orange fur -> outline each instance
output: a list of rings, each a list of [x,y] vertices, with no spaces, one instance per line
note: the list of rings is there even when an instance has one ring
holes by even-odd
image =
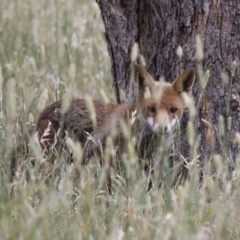
[[[93,100],[93,104],[96,112],[96,123],[92,123],[85,99],[74,99],[65,113],[61,113],[61,101],[56,102],[49,106],[41,113],[36,126],[36,131],[40,140],[46,137],[46,141],[41,145],[49,154],[50,150],[50,146],[56,141],[54,137],[61,127],[60,139],[64,138],[65,131],[69,137],[76,141],[80,142],[84,148],[82,162],[86,163],[93,153],[95,149],[93,142],[88,141],[86,132],[92,134],[95,139],[101,141],[104,147],[106,139],[110,134],[113,127],[117,127],[117,133],[113,139],[114,145],[117,147],[116,154],[119,158],[124,149],[125,143],[124,135],[120,126],[120,120],[123,120],[128,127],[129,125],[130,136],[138,138],[137,149],[140,158],[145,158],[146,162],[151,161],[153,152],[159,145],[159,139],[162,134],[170,135],[173,131],[176,118],[180,119],[183,113],[185,106],[181,94],[183,91],[190,95],[195,76],[195,68],[190,68],[181,73],[172,84],[164,82],[160,82],[154,81],[148,72],[141,65],[135,65],[135,68],[140,75],[138,79],[138,99],[136,103],[125,103],[121,104],[105,103],[97,100]],[[48,126],[48,122],[51,122],[50,130],[48,136],[42,136]],[[135,110],[136,112],[135,120],[133,124],[130,123],[130,117]],[[100,157],[100,162],[102,165],[105,160]],[[61,144],[58,144],[58,151],[60,152]],[[108,175],[108,181],[111,181]],[[109,164],[112,165],[112,160]]]

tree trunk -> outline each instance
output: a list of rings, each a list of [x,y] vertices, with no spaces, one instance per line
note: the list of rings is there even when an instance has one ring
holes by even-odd
[[[239,150],[238,146],[235,140],[235,133],[240,131],[240,84],[238,80],[240,76],[240,68],[236,68],[235,76],[232,70],[233,63],[240,55],[240,4],[238,0],[226,1],[217,1],[203,0],[199,1],[189,0],[178,0],[174,1],[162,0],[98,0],[106,30],[106,38],[112,63],[112,73],[117,100],[120,101],[119,90],[123,90],[128,95],[131,90],[130,79],[130,56],[133,43],[138,41],[140,50],[146,61],[146,68],[156,80],[163,75],[167,81],[172,81],[181,70],[191,66],[199,66],[195,59],[196,36],[200,35],[204,48],[204,58],[202,65],[204,71],[210,70],[210,77],[200,100],[199,99],[202,90],[197,82],[193,92],[195,100],[199,103],[196,121],[197,132],[201,135],[200,150],[202,164],[210,159],[212,151],[223,154],[231,161]],[[190,153],[185,133],[183,129],[184,140],[180,148],[183,156],[187,157]],[[223,116],[225,134],[219,130],[219,115]],[[181,61],[175,53],[179,45],[183,50],[183,57]],[[222,81],[221,75],[223,71],[228,74],[229,82]],[[188,116],[187,112],[182,119],[182,128],[186,127]]]
[[[114,1],[100,0],[101,1],[96,0],[101,10],[103,22],[104,22],[106,31],[105,34],[106,40],[108,44],[108,49],[110,56],[112,64],[112,69],[113,83],[115,91],[116,97],[117,102],[120,102],[120,90],[123,90],[127,96],[131,93],[128,92],[131,91],[130,86],[130,56],[133,43],[136,41],[136,37],[138,32],[138,27],[137,0]]]

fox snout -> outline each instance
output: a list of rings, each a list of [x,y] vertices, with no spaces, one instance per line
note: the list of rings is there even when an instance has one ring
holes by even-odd
[[[152,131],[153,132],[159,134],[169,134],[173,132],[175,125],[177,121],[176,122],[176,117],[172,118],[174,119],[170,119],[168,113],[165,111],[161,111],[154,117],[149,117],[147,118],[147,122]]]

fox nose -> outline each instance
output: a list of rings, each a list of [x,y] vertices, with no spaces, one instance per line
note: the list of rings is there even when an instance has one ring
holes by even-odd
[[[166,126],[159,126],[159,130],[158,128],[159,132],[166,134],[168,131],[168,127]]]

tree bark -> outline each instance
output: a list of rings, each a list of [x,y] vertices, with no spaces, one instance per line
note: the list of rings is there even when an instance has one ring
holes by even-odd
[[[131,88],[130,79],[130,56],[133,43],[138,41],[140,50],[146,61],[146,68],[156,80],[163,75],[167,81],[171,81],[184,69],[191,66],[198,66],[195,56],[196,36],[200,34],[204,47],[204,58],[202,65],[204,71],[210,70],[210,77],[200,101],[199,97],[202,90],[196,82],[193,94],[197,103],[199,99],[199,106],[196,118],[197,133],[201,134],[200,152],[202,164],[210,159],[212,152],[223,153],[228,161],[232,162],[240,149],[235,140],[235,133],[240,131],[240,84],[238,80],[240,76],[240,68],[236,68],[236,73],[232,74],[233,63],[240,55],[240,2],[236,0],[229,1],[191,0],[178,0],[174,1],[164,0],[97,0],[99,5],[106,31],[106,38],[109,52],[112,62],[112,74],[117,100],[120,101],[119,91],[123,90],[128,96]],[[182,119],[183,135],[184,139],[181,144],[181,153],[186,157],[190,154],[185,131],[188,116],[187,112]],[[219,133],[219,115],[223,116],[225,133]],[[183,50],[183,57],[181,63],[176,54],[176,50],[179,45]],[[229,82],[222,81],[221,75],[223,71],[228,74]]]
[[[130,1],[126,0],[122,1],[118,0],[117,1],[113,0],[108,1],[96,0],[101,10],[102,17],[106,30],[105,35],[108,46],[108,50],[110,55],[112,65],[112,69],[113,83],[115,91],[116,97],[117,102],[120,102],[120,90],[124,91],[127,97],[128,97],[130,89],[130,57],[132,46],[136,39],[138,28],[137,22],[138,18],[137,9],[137,0],[132,0]]]

